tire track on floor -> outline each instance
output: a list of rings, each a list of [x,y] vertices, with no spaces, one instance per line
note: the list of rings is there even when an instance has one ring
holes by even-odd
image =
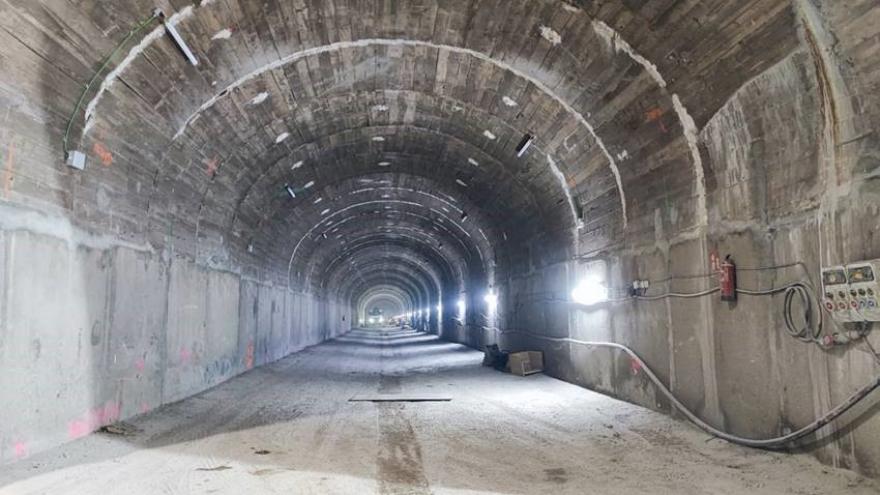
[[[379,437],[377,457],[379,492],[384,495],[396,495],[409,494],[416,495],[431,494],[423,463],[422,449],[415,432],[410,416],[406,410],[406,403],[377,403]],[[387,373],[389,361],[399,357],[392,346],[383,346],[380,358],[382,371],[379,384],[379,392],[385,394],[397,394],[402,390],[401,376]],[[395,332],[382,332],[383,337],[393,337]]]

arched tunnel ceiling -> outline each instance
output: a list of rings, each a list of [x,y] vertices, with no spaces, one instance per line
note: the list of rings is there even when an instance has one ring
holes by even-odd
[[[706,225],[706,184],[695,132],[738,86],[788,53],[797,42],[790,3],[782,0],[659,2],[526,0],[318,1],[177,0],[160,3],[201,61],[190,67],[158,26],[130,51],[89,99],[85,126],[75,126],[75,145],[90,151],[91,163],[113,162],[113,167],[92,166],[77,187],[82,196],[101,194],[118,205],[111,219],[88,207],[79,216],[85,222],[107,222],[120,234],[175,248],[211,263],[242,265],[296,288],[364,292],[384,274],[415,292],[462,290],[474,276],[488,281],[531,266],[608,248],[645,235],[653,226],[652,210],[675,197],[678,204],[677,231]],[[86,80],[94,64],[120,37],[110,34],[151,11],[152,5],[131,0],[98,2],[105,11],[76,11],[63,22],[79,26],[73,44],[47,42],[58,70],[75,80]],[[23,1],[12,2],[18,13],[38,18],[65,16]],[[517,157],[516,144],[528,133],[535,139],[525,156]],[[762,38],[761,50],[752,49],[750,39]]]

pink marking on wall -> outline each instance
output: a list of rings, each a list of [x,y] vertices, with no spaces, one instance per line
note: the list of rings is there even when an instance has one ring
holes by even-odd
[[[14,180],[14,160],[15,148],[14,143],[10,143],[6,161],[6,165],[3,178],[3,198],[8,200]]]
[[[145,402],[142,402],[140,406],[140,412],[143,413],[147,413],[150,409],[149,405]]]
[[[212,159],[204,161],[205,171],[207,175],[213,177],[216,173],[219,168],[219,157],[215,157]]]
[[[630,363],[630,370],[633,375],[637,375],[641,369],[642,368],[640,363],[636,360],[631,358]]]
[[[253,341],[249,341],[248,346],[246,352],[245,361],[246,369],[251,369],[254,364],[254,346]]]
[[[185,348],[181,348],[179,357],[182,364],[188,364],[191,362],[192,358],[192,353],[189,349],[184,347]]]
[[[28,448],[26,442],[15,442],[13,446],[14,455],[16,459],[22,459],[28,456]]]
[[[68,423],[68,437],[71,439],[75,439],[83,437],[89,434],[91,431],[90,427],[87,421],[78,419],[72,421]]]
[[[145,359],[143,358],[139,358],[135,361],[134,365],[136,369],[140,372],[143,372],[145,369]]]
[[[108,401],[105,405],[102,412],[101,421],[101,425],[108,424],[115,422],[119,420],[121,415],[121,407],[117,402],[113,401]]]
[[[68,436],[71,440],[83,437],[103,426],[116,422],[120,419],[121,409],[120,405],[114,401],[107,401],[104,405],[90,410],[86,411],[81,418],[74,419],[68,423]]]

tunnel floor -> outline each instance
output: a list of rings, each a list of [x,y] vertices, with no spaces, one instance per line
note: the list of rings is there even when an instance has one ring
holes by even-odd
[[[357,330],[246,374],[199,395],[129,421],[138,429],[129,435],[96,434],[0,470],[0,494],[66,493],[71,494],[125,493],[129,494],[354,493],[408,494],[447,493],[713,493],[876,494],[880,485],[848,471],[825,467],[807,455],[778,454],[743,448],[713,439],[677,420],[540,374],[523,378],[480,367],[481,353],[410,329]],[[371,394],[452,398],[450,402],[352,402],[348,399]]]

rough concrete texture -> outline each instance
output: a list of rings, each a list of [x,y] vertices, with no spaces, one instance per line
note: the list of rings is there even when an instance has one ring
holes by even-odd
[[[103,59],[154,6],[133,0],[5,0],[0,7],[0,267],[0,376],[0,412],[13,420],[0,426],[0,462],[20,460],[90,431],[100,424],[191,395],[241,372],[345,331],[381,300],[412,314],[412,326],[473,347],[499,341],[504,347],[544,349],[549,374],[662,412],[672,410],[629,360],[614,352],[553,339],[607,340],[632,346],[688,407],[716,426],[750,438],[779,435],[809,423],[880,372],[864,341],[826,351],[784,335],[780,296],[741,298],[736,307],[707,298],[571,305],[570,290],[586,277],[598,277],[620,297],[635,279],[651,280],[650,294],[702,291],[716,285],[709,258],[732,254],[741,270],[740,286],[757,289],[798,281],[819,285],[819,267],[880,257],[880,100],[877,96],[880,5],[874,0],[604,0],[425,0],[421,2],[324,0],[158,0],[201,63],[192,67],[156,21],[135,36],[73,111],[83,88]],[[880,476],[880,418],[874,397],[803,448],[829,464]],[[67,144],[89,158],[83,172],[65,167],[63,137],[73,114]],[[517,144],[532,135],[531,147],[518,157]],[[827,322],[824,334],[848,329]],[[866,338],[880,347],[876,331]]]
[[[358,330],[231,380],[211,390],[132,420],[131,424],[140,431],[131,436],[98,434],[15,465],[0,474],[0,494],[125,492],[130,494],[179,493],[350,493],[411,494],[637,493],[870,494],[880,489],[876,483],[851,472],[823,467],[810,456],[761,452],[710,439],[701,432],[665,416],[541,375],[522,378],[480,366],[481,353],[411,330]],[[392,396],[451,396],[452,402],[390,403],[348,402],[353,396],[374,393]]]
[[[244,279],[234,274],[201,267],[179,257],[164,261],[151,254],[124,247],[94,249],[49,236],[19,230],[2,233],[2,325],[0,329],[0,379],[0,415],[6,418],[0,430],[3,462],[19,460],[47,448],[85,436],[104,425],[137,415],[203,391],[249,369],[275,360],[334,335],[315,315],[326,310],[327,321],[340,318],[345,311],[313,297]]]

